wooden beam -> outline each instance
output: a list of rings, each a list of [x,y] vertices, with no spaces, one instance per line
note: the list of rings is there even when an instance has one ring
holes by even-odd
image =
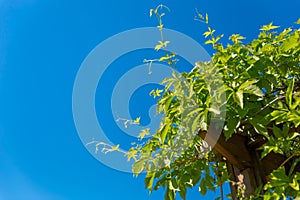
[[[203,131],[201,131],[197,134],[206,141],[209,145],[214,144],[213,148],[217,151],[223,156],[232,164],[234,165],[241,170],[251,167],[252,167],[251,161],[251,157],[247,149],[246,144],[246,137],[241,136],[239,135],[235,135],[228,140],[226,141],[224,136],[221,134],[216,143],[215,139],[213,137],[213,133],[207,133]]]

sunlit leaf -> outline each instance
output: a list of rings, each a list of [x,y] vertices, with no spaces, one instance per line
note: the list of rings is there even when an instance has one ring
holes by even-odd
[[[266,25],[265,25],[259,30],[266,31],[272,30],[278,28],[280,27],[278,26],[274,26],[272,22],[270,24]]]

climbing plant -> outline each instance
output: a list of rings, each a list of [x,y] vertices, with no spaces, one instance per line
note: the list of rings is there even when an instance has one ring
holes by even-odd
[[[221,130],[220,135],[227,140],[237,135],[243,136],[249,142],[255,142],[259,138],[262,142],[256,147],[261,159],[271,154],[281,155],[286,159],[268,175],[264,184],[259,186],[254,193],[246,195],[243,186],[239,187],[238,198],[243,199],[275,199],[300,198],[300,80],[300,29],[292,27],[279,31],[280,27],[271,23],[261,27],[260,32],[257,38],[248,43],[243,43],[244,37],[238,34],[234,34],[229,37],[231,42],[225,45],[220,42],[223,35],[215,35],[215,30],[210,26],[208,16],[197,13],[197,19],[207,25],[207,30],[203,34],[206,39],[205,44],[211,45],[215,51],[210,62],[198,62],[190,72],[179,73],[173,72],[172,77],[168,77],[161,83],[165,86],[163,90],[154,90],[150,93],[157,100],[157,112],[164,114],[157,132],[148,139],[142,139],[149,134],[149,129],[143,130],[139,136],[140,143],[132,147],[129,151],[125,153],[129,160],[133,158],[135,162],[132,169],[135,176],[146,171],[145,184],[146,188],[151,192],[160,188],[165,188],[165,200],[171,200],[175,199],[177,192],[182,199],[186,199],[187,188],[198,187],[201,194],[206,194],[208,190],[214,191],[230,179],[226,164],[226,158],[208,144],[201,133],[210,134],[210,128]],[[155,50],[165,52],[165,56],[157,59],[145,59],[145,62],[166,62],[173,68],[176,64],[176,54],[166,50],[169,43],[163,36],[163,15],[162,10],[166,8],[162,5],[150,11],[150,15],[158,18],[158,29],[161,33],[162,40],[155,46]],[[298,26],[300,20],[294,24]]]

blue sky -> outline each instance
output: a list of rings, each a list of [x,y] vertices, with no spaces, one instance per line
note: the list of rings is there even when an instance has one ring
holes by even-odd
[[[156,26],[156,21],[149,18],[149,9],[155,7],[162,2],[172,10],[165,18],[166,27],[185,33],[203,45],[204,40],[202,34],[205,30],[205,26],[193,20],[196,7],[200,11],[209,13],[211,23],[218,33],[224,33],[226,38],[233,33],[239,33],[244,36],[250,41],[256,37],[261,26],[272,21],[276,25],[283,27],[290,27],[299,17],[300,1],[294,0],[278,1],[264,0],[242,1],[193,0],[185,1],[163,1],[149,0],[113,1],[95,0],[79,1],[53,0],[49,1],[27,0],[0,0],[0,200],[78,200],[87,199],[91,200],[144,199],[162,199],[163,191],[154,192],[150,197],[144,187],[142,178],[133,178],[132,174],[123,173],[105,166],[90,155],[79,138],[74,124],[72,112],[72,93],[74,81],[81,64],[90,51],[107,38],[125,30],[141,27]],[[144,54],[139,54],[117,62],[127,64],[122,68],[118,69],[113,67],[106,74],[103,81],[112,80],[121,72],[128,70],[139,61],[134,60]],[[97,90],[96,101],[96,108],[98,112],[109,100],[109,87],[104,90]],[[107,128],[116,131],[114,122],[108,109],[98,115]],[[133,115],[145,115],[143,123],[147,123],[147,113],[141,113],[145,105],[133,99]],[[195,189],[188,194],[188,200],[201,199],[210,199],[215,195],[211,194],[204,197]],[[126,146],[133,138],[125,136],[119,131],[120,137],[110,135],[114,141]],[[150,90],[150,86],[145,86],[137,91],[136,96],[142,95]],[[204,46],[209,53],[213,53],[209,46]],[[152,100],[147,100],[147,106],[153,104]]]

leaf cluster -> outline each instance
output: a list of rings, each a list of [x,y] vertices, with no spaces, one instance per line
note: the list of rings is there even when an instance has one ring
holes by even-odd
[[[261,196],[259,192],[249,198],[254,199],[285,199],[289,197],[300,197],[300,172],[294,170],[299,161],[300,147],[300,29],[287,28],[280,32],[275,31],[280,27],[271,24],[263,26],[257,38],[246,44],[241,41],[245,38],[238,34],[233,34],[228,38],[233,42],[225,46],[218,42],[224,35],[214,36],[215,31],[210,26],[203,36],[209,37],[206,44],[212,44],[216,52],[213,56],[211,61],[206,63],[197,63],[190,72],[177,74],[174,70],[172,77],[166,78],[162,83],[166,87],[162,90],[153,90],[152,95],[159,98],[156,111],[164,116],[158,129],[147,141],[131,149],[136,157],[136,161],[132,168],[135,175],[146,171],[145,185],[151,192],[161,187],[166,188],[165,200],[173,200],[178,192],[182,200],[186,198],[187,188],[197,186],[201,194],[206,194],[207,190],[215,191],[216,187],[220,186],[229,179],[223,157],[219,153],[211,149],[197,133],[201,131],[207,131],[211,125],[211,121],[214,120],[214,125],[223,128],[222,134],[228,139],[235,135],[240,135],[247,137],[248,141],[255,141],[258,136],[264,137],[268,141],[257,148],[261,150],[261,157],[268,156],[271,152],[283,155],[289,160],[297,160],[289,172],[285,172],[284,163],[269,176],[270,181],[260,188],[265,192],[265,196]],[[154,48],[158,50],[165,47],[169,42],[163,40]],[[140,139],[149,134],[148,128],[140,133]],[[208,23],[208,16],[199,15],[200,19]],[[226,117],[220,114],[226,110]],[[157,14],[155,10],[151,10],[151,14]],[[162,31],[162,26],[158,29]]]

